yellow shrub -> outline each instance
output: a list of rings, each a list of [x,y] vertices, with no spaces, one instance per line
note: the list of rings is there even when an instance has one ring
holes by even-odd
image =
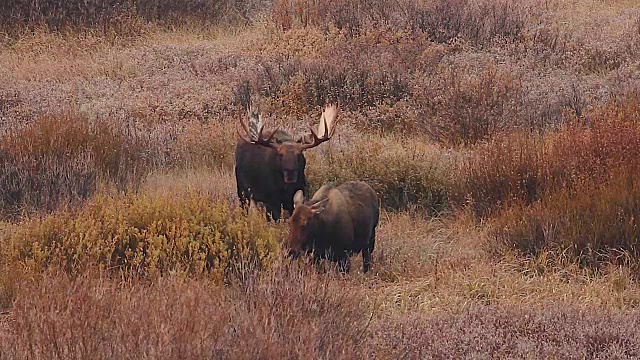
[[[70,273],[76,273],[94,265],[103,269],[131,271],[142,275],[172,271],[183,271],[194,274],[210,271],[216,279],[223,281],[238,264],[249,264],[257,269],[267,265],[279,254],[279,245],[283,228],[266,224],[263,216],[256,214],[245,215],[240,208],[231,207],[226,203],[214,203],[207,196],[197,194],[166,196],[101,196],[92,201],[78,212],[61,212],[37,219],[28,220],[15,226],[14,231],[8,235],[2,251],[2,262],[5,267],[18,264],[29,273],[38,273],[52,265],[62,267]]]

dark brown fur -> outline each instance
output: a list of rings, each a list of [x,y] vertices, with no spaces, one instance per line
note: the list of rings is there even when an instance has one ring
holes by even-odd
[[[325,258],[338,263],[342,271],[349,271],[350,256],[362,252],[363,260],[363,271],[367,272],[370,267],[370,260],[375,244],[375,229],[379,220],[379,202],[375,191],[366,183],[359,181],[350,181],[337,186],[333,184],[327,184],[320,188],[309,201],[303,203],[302,193],[294,195],[295,208],[290,220],[290,233],[287,241],[291,255],[296,256],[304,252],[313,252],[316,260]]]
[[[306,160],[300,148],[302,140],[296,141],[286,132],[279,130],[275,136],[276,142],[280,144],[279,150],[240,140],[236,146],[236,164],[235,169],[238,197],[243,205],[248,205],[250,198],[265,205],[268,215],[275,221],[279,220],[282,208],[289,213],[293,212],[293,196],[298,190],[302,190],[306,196],[308,187],[305,173]],[[288,171],[289,183],[285,182],[285,171]]]
[[[264,137],[263,133],[264,127],[260,116],[249,108],[250,127],[242,121],[240,123],[244,129],[244,135],[238,131],[240,139],[236,147],[236,163],[235,170],[238,196],[243,206],[248,206],[252,199],[265,205],[268,216],[275,221],[279,220],[282,208],[289,216],[293,211],[293,196],[298,191],[302,191],[306,196],[307,190],[307,181],[305,175],[306,160],[302,152],[317,146],[324,142],[330,140],[335,130],[335,124],[339,111],[339,105],[330,105],[324,108],[317,131],[311,129],[311,133],[296,140],[287,133],[280,130],[272,131]],[[253,131],[248,128],[253,126]]]

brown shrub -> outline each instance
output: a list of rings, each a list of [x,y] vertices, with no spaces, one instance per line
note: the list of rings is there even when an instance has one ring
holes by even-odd
[[[301,116],[330,102],[339,100],[345,109],[353,110],[371,107],[381,104],[393,104],[409,96],[409,73],[398,63],[376,64],[364,59],[368,57],[368,52],[360,52],[355,48],[346,53],[341,53],[336,50],[323,59],[295,59],[291,60],[279,59],[262,61],[258,72],[249,79],[242,80],[237,87],[242,88],[251,83],[251,92],[271,102],[264,105],[269,108],[288,115]],[[237,102],[244,106],[247,100],[237,95]],[[235,94],[245,94],[247,90],[237,89]]]
[[[632,174],[622,174],[605,184],[590,182],[574,186],[575,191],[561,190],[541,199],[530,206],[515,206],[505,211],[496,221],[490,248],[494,253],[503,254],[513,251],[529,256],[535,257],[542,254],[550,261],[560,263],[567,260],[576,261],[583,266],[595,268],[603,264],[624,264],[631,260],[635,264],[640,257],[639,251],[640,229],[637,224],[640,219],[640,187]]]
[[[515,41],[519,40],[528,20],[528,7],[511,0],[496,1],[440,0],[429,2],[399,1],[382,0],[368,1],[337,0],[323,1],[297,0],[293,1],[277,1],[272,10],[272,19],[282,30],[288,30],[297,25],[305,27],[311,26],[328,29],[331,25],[350,36],[356,36],[373,27],[389,26],[395,29],[409,29],[426,33],[433,41],[445,43],[458,39],[462,39],[476,45],[488,45],[494,39]]]
[[[377,353],[379,357],[396,358],[401,354],[408,358],[553,358],[573,359],[584,358],[597,359],[630,358],[640,356],[640,338],[635,328],[640,321],[637,311],[604,310],[600,306],[584,307],[571,307],[561,304],[549,304],[538,307],[512,305],[508,306],[469,306],[459,311],[436,313],[431,312],[413,313],[406,316],[387,319],[379,323],[372,335],[381,351],[392,348],[395,352]]]
[[[62,204],[69,203],[86,198],[91,195],[103,180],[120,188],[135,185],[146,171],[145,149],[147,146],[142,138],[112,128],[104,122],[96,122],[92,124],[84,117],[72,114],[58,116],[48,115],[41,116],[31,123],[4,136],[0,141],[0,166],[2,173],[0,180],[0,210],[6,214],[17,214],[21,209],[32,210],[50,210]]]
[[[410,21],[414,27],[428,34],[434,41],[446,43],[458,39],[462,39],[479,46],[488,45],[495,39],[514,41],[519,41],[525,28],[529,16],[527,6],[519,2],[511,0],[492,1],[448,0],[437,0],[415,8],[413,16]]]
[[[219,287],[205,280],[196,281],[177,275],[161,278],[149,284],[138,281],[122,282],[86,275],[74,280],[63,274],[49,274],[39,283],[22,287],[11,314],[10,333],[0,344],[0,356],[14,358],[51,359],[82,359],[88,357],[95,359],[132,359],[151,358],[158,359],[229,358],[233,359],[280,358],[366,358],[366,348],[360,344],[366,339],[367,319],[360,295],[352,289],[341,286],[343,282],[328,274],[320,275],[313,270],[291,266],[263,274],[252,274],[244,284]]]
[[[169,1],[165,0],[116,0],[100,1],[96,0],[82,1],[76,1],[44,0],[40,1],[21,0],[0,4],[0,28],[6,31],[11,30],[15,31],[19,26],[45,26],[51,30],[64,30],[68,28],[82,29],[84,28],[102,30],[105,34],[112,31],[121,34],[136,34],[143,24],[138,19],[154,22],[174,25],[192,21],[208,24],[222,22],[247,22],[269,5],[271,1],[261,0],[248,1],[226,0],[208,0],[204,1],[190,0]]]
[[[469,67],[449,66],[435,76],[430,78],[418,96],[424,107],[424,126],[434,139],[447,144],[456,145],[462,144],[467,145],[486,140],[500,133],[526,127],[528,124],[523,123],[525,105],[519,76],[498,70],[489,63],[480,73],[474,74]]]
[[[542,177],[541,170],[544,166],[544,139],[540,136],[525,132],[518,132],[509,135],[497,137],[488,143],[478,146],[468,160],[460,164],[463,180],[456,189],[454,200],[457,204],[468,203],[478,216],[484,216],[503,208],[510,203],[517,202],[531,203],[537,199],[546,184]]]
[[[117,358],[128,359],[152,358],[159,359],[225,358],[234,359],[277,358],[313,359],[393,358],[591,358],[598,359],[639,357],[640,341],[636,330],[640,322],[637,310],[610,309],[600,306],[571,306],[548,303],[542,306],[468,304],[455,311],[428,311],[371,315],[361,288],[329,274],[321,274],[294,266],[281,268],[275,273],[254,275],[245,285],[216,286],[206,281],[188,279],[174,275],[149,283],[137,281],[121,282],[88,275],[73,280],[63,274],[48,274],[40,283],[23,286],[8,319],[0,323],[0,356],[10,358],[51,359]]]
[[[495,253],[503,254],[514,250],[525,255],[550,257],[554,261],[576,261],[586,267],[597,267],[604,263],[639,259],[637,242],[640,237],[636,224],[640,215],[640,190],[634,178],[640,166],[640,114],[637,97],[631,93],[624,101],[591,110],[584,119],[574,119],[565,128],[532,141],[522,135],[507,138],[507,142],[495,142],[488,145],[470,167],[466,186],[477,211],[485,214],[494,210],[505,210],[496,221],[491,247]],[[509,201],[511,208],[502,206]]]
[[[464,181],[455,193],[456,203],[470,201],[477,214],[483,216],[504,208],[507,203],[531,204],[546,195],[561,191],[573,191],[587,179],[596,184],[604,183],[617,177],[620,171],[633,172],[640,168],[640,114],[638,103],[633,93],[616,103],[592,109],[583,119],[574,118],[569,120],[567,125],[557,130],[540,135],[524,132],[517,132],[497,137],[487,143],[478,146],[467,162],[463,163],[461,170]]]

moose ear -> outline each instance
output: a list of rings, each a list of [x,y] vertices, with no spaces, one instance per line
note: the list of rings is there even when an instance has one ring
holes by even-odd
[[[294,204],[294,208],[298,206],[303,203],[304,199],[304,196],[302,190],[298,190],[295,194],[293,200]]]
[[[325,210],[327,204],[329,200],[329,198],[328,197],[314,204],[311,208],[313,214],[316,215],[320,213]]]

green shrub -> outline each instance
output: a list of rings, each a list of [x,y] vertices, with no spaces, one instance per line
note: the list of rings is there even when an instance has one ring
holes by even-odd
[[[214,202],[207,196],[194,193],[185,195],[159,196],[99,196],[77,212],[61,212],[19,223],[7,237],[2,248],[2,262],[6,268],[17,265],[28,273],[38,273],[51,266],[60,267],[71,273],[77,273],[94,266],[106,269],[146,274],[180,271],[199,274],[209,270],[217,280],[224,280],[235,267],[250,264],[259,267],[269,264],[277,255],[282,234],[282,228],[265,224],[264,216],[252,213],[248,215],[224,202]]]

